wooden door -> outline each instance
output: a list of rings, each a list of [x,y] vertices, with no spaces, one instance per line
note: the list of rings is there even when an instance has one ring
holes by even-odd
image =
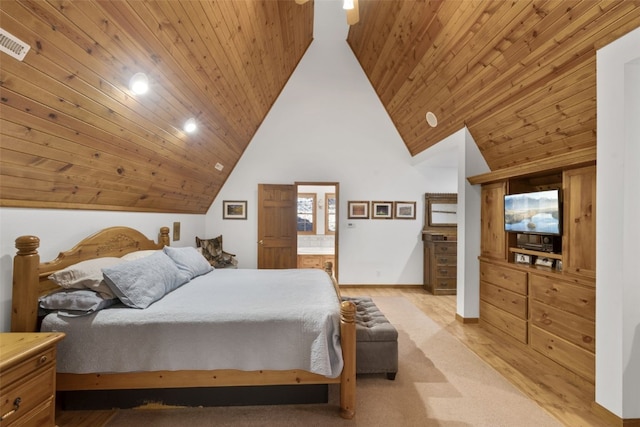
[[[563,235],[563,271],[579,274],[595,279],[596,256],[596,166],[589,166],[583,168],[573,169],[565,171],[563,181],[564,226]]]
[[[274,269],[297,268],[297,187],[292,185],[258,184],[258,269]]]

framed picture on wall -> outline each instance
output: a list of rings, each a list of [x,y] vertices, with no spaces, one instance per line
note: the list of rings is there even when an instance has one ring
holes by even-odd
[[[223,219],[240,219],[247,220],[247,201],[228,201],[224,200],[223,203]]]
[[[393,219],[393,202],[383,201],[371,201],[372,219]]]
[[[416,201],[412,202],[396,201],[394,204],[394,219],[416,219]]]
[[[369,201],[348,201],[348,219],[369,219]]]

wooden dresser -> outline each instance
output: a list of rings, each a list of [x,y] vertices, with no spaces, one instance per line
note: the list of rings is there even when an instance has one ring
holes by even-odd
[[[424,245],[424,286],[426,290],[435,295],[449,295],[456,294],[457,284],[457,240],[441,240],[445,236],[426,233],[423,235]]]
[[[55,426],[55,389],[56,367],[56,345],[65,335],[61,333],[0,333],[0,427],[15,426]]]
[[[422,237],[424,244],[424,270],[423,283],[426,290],[435,295],[453,295],[457,293],[457,193],[425,193],[425,219]]]

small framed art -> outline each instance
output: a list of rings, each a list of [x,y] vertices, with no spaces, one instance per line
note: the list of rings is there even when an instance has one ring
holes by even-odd
[[[515,261],[516,263],[525,264],[531,264],[532,262],[532,256],[527,254],[517,253],[515,253]]]
[[[348,201],[348,219],[369,219],[369,201]]]
[[[416,219],[416,202],[407,202],[396,201],[394,204],[394,219]]]
[[[553,268],[554,264],[554,260],[549,258],[543,257],[537,257],[534,265],[546,267]]]
[[[247,201],[228,201],[224,200],[223,203],[223,219],[240,219],[247,220]]]
[[[393,215],[393,202],[381,201],[372,201],[371,203],[372,219],[392,219]]]

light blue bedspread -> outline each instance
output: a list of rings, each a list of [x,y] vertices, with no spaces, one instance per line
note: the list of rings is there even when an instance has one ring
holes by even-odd
[[[65,373],[117,372],[234,369],[249,371],[301,369],[333,378],[339,376],[343,366],[339,334],[340,304],[331,280],[324,271],[312,269],[268,270],[236,269],[217,269],[187,283],[143,310],[115,306],[84,317],[69,318],[50,314],[43,320],[42,331],[64,331],[68,336],[58,344],[57,371]]]

